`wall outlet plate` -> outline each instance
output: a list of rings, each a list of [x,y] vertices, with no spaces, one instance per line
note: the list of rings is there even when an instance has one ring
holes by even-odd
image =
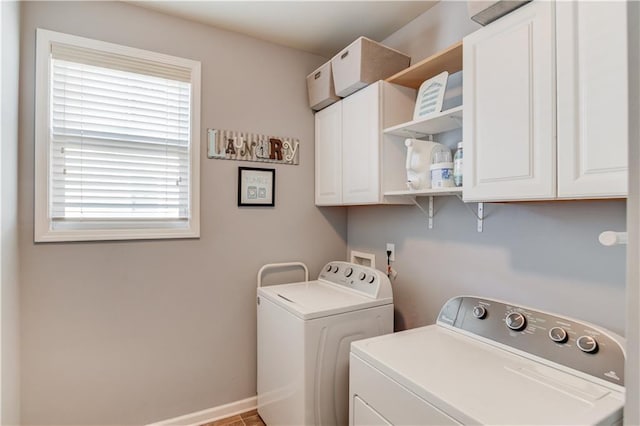
[[[386,251],[390,251],[391,253],[389,259],[391,261],[395,261],[395,244],[393,243],[387,243],[386,246]]]

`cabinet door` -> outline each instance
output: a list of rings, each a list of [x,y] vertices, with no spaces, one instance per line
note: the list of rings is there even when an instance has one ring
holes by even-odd
[[[342,102],[338,102],[316,113],[315,118],[315,205],[338,205],[342,203]]]
[[[547,199],[555,197],[555,173],[556,155],[555,132],[555,99],[554,2],[534,1],[464,38],[463,51],[463,92],[464,102],[463,135],[465,155],[463,196],[465,200],[474,201],[496,200]]]
[[[343,204],[357,204],[378,203],[380,199],[379,165],[380,137],[380,82],[371,85],[351,95],[343,100],[343,144],[342,148],[343,158]]]
[[[627,76],[627,24],[625,2],[576,2],[557,2],[557,85],[558,121],[558,196],[568,198],[626,196],[627,192],[628,91]]]

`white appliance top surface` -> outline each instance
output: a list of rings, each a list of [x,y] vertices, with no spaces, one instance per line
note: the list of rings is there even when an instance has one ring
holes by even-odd
[[[620,416],[624,399],[623,393],[615,391],[563,371],[542,364],[437,325],[433,325],[402,332],[359,341],[352,343],[351,352],[414,393],[447,413],[461,423],[498,424],[594,424],[611,416]]]
[[[288,310],[303,320],[318,318],[363,309],[384,305],[393,303],[391,298],[372,298],[330,283],[320,280],[262,287],[258,289],[258,295],[265,297]]]

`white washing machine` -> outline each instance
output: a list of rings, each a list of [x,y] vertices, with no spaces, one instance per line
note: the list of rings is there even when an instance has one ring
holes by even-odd
[[[450,424],[531,425],[603,425],[622,424],[624,397],[624,340],[618,336],[587,323],[499,301],[474,297],[458,297],[447,302],[439,314],[437,324],[352,343],[350,369],[350,425],[446,425]]]
[[[377,270],[360,265],[336,261],[325,265],[317,280],[258,288],[257,309],[257,376],[258,412],[267,425],[346,425],[348,421],[349,397],[349,354],[351,342],[357,340],[393,332],[393,303],[391,285],[386,275]]]

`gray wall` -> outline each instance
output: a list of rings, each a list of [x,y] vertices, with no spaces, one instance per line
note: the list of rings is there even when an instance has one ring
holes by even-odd
[[[0,3],[0,14],[2,33],[0,37],[1,75],[0,117],[1,121],[0,172],[1,239],[0,254],[0,304],[1,343],[0,363],[1,390],[0,424],[5,425],[19,424],[19,374],[20,370],[19,353],[19,319],[18,256],[17,188],[18,172],[17,164],[18,138],[18,107],[20,3],[4,1]]]
[[[326,262],[346,253],[346,210],[314,207],[313,180],[313,115],[307,104],[305,76],[322,62],[323,58],[139,8],[122,2],[24,2],[22,18],[20,153],[20,224],[22,299],[22,415],[24,424],[137,424],[166,419],[256,395],[256,360],[255,291],[257,270],[267,262],[298,260],[306,261],[315,276]],[[236,167],[250,163],[206,159],[204,142],[201,154],[201,239],[194,240],[33,244],[34,41],[36,27],[49,29],[194,59],[202,62],[202,139],[207,126],[296,137],[301,141],[300,166],[276,166],[276,208],[236,208]]]
[[[404,329],[433,323],[441,306],[448,298],[462,294],[474,294],[502,299],[588,320],[624,335],[625,313],[625,249],[621,247],[605,248],[597,242],[599,232],[610,229],[625,230],[625,201],[598,201],[504,204],[485,204],[485,230],[477,234],[475,218],[456,197],[440,197],[436,199],[435,228],[427,230],[427,218],[415,206],[351,207],[348,213],[348,249],[376,252],[377,262],[383,265],[385,242],[395,242],[397,279],[393,284],[396,309],[396,328]],[[450,45],[479,27],[467,18],[466,2],[440,2],[430,10],[388,38],[384,43],[410,54],[414,62]],[[454,133],[446,138],[450,142],[461,136]],[[426,208],[428,200],[424,198],[420,200]]]

